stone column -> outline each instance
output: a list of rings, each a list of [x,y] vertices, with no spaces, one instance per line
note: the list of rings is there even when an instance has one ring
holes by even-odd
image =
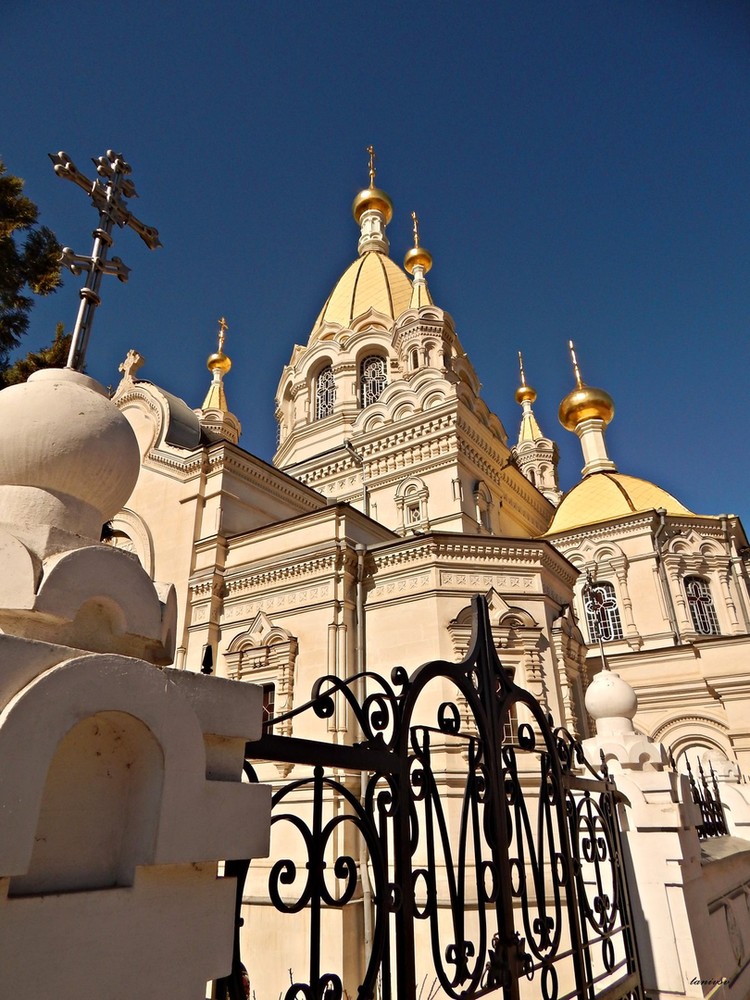
[[[625,629],[625,637],[630,648],[636,650],[643,645],[634,619],[632,602],[629,592],[627,581],[628,574],[627,569],[627,560],[623,557],[610,559],[610,564],[616,575],[619,585]]]

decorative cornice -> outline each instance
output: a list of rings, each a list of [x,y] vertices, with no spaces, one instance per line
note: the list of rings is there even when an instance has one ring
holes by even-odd
[[[203,473],[207,475],[227,473],[275,498],[283,497],[290,505],[302,514],[316,509],[314,502],[318,498],[318,506],[323,506],[324,498],[316,495],[312,488],[281,471],[267,468],[238,446],[225,442],[217,442],[200,448],[182,456],[165,452],[158,448],[151,448],[146,457],[146,466],[153,464],[168,469],[184,481]]]
[[[599,525],[594,524],[581,526],[573,530],[553,534],[549,533],[544,536],[557,547],[569,551],[576,548],[581,542],[604,536],[609,540],[613,540],[632,537],[634,533],[633,529],[642,527],[650,530],[654,519],[652,514],[633,516],[632,514],[625,523],[621,519],[611,522],[605,522]]]
[[[446,562],[463,563],[490,562],[496,565],[500,563],[529,568],[547,570],[559,577],[561,581],[572,588],[578,573],[557,552],[544,542],[523,541],[514,542],[492,536],[442,535],[432,534],[416,541],[412,539],[384,548],[370,550],[378,571],[415,562]]]
[[[329,574],[343,568],[351,573],[356,567],[356,554],[347,549],[330,552],[295,562],[281,565],[270,565],[264,569],[243,569],[227,572],[225,580],[225,592],[228,597],[263,588],[325,573]]]
[[[454,426],[451,414],[445,414],[410,427],[396,429],[392,426],[377,430],[370,439],[358,439],[353,443],[364,460],[369,485],[378,482],[378,477],[400,472],[399,479],[405,474],[405,469],[415,467],[421,463],[427,466],[433,458],[430,454],[425,458],[414,453],[427,445],[437,444],[440,455],[446,455],[455,445]],[[338,455],[319,465],[313,465],[315,458],[308,459],[294,467],[294,477],[305,483],[311,484],[326,483],[354,472],[358,474],[360,468],[348,452],[341,449]]]

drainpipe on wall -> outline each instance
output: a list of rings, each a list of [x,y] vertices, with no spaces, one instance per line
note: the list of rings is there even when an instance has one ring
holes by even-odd
[[[364,589],[366,545],[359,542],[356,546],[357,558],[356,593],[356,665],[358,674],[364,674],[366,667],[365,627],[364,608]],[[373,929],[373,905],[372,888],[369,875],[369,855],[366,842],[363,837],[359,857],[359,864],[363,903],[363,922],[365,953],[366,961],[372,951]],[[360,803],[364,807],[366,796],[368,777],[364,770],[360,775]],[[363,675],[358,682],[357,699],[362,706],[366,697],[366,680]]]
[[[655,510],[660,519],[660,523],[654,535],[654,548],[657,565],[657,567],[667,599],[670,622],[673,632],[673,637],[674,645],[678,645],[681,641],[681,637],[677,620],[676,612],[667,574],[662,562],[660,545],[659,540],[662,532],[666,530],[666,510],[663,508]]]

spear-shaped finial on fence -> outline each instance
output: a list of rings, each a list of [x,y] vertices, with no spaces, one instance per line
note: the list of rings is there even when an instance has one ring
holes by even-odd
[[[133,183],[128,176],[133,170],[121,154],[109,149],[106,154],[93,160],[98,177],[92,181],[79,170],[64,151],[49,155],[57,175],[78,185],[91,197],[92,203],[99,212],[99,226],[93,231],[94,243],[90,256],[77,255],[70,247],[63,247],[61,261],[75,276],[86,272],[88,281],[80,291],[81,302],[72,338],[67,367],[80,370],[83,366],[96,308],[100,303],[99,290],[103,274],[115,275],[122,283],[128,280],[129,270],[120,258],[115,256],[108,260],[107,255],[113,241],[111,234],[115,223],[122,228],[129,227],[139,235],[150,249],[156,249],[162,245],[157,230],[142,223],[126,208],[126,199],[138,196]]]

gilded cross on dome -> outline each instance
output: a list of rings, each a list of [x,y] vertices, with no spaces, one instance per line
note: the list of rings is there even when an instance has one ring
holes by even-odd
[[[582,388],[584,384],[581,375],[573,341],[569,340],[568,344],[575,375],[576,381],[578,388]]]
[[[411,213],[411,217],[413,221],[413,231],[414,247],[417,248],[419,247],[419,222],[417,214],[414,210]]]
[[[225,317],[222,316],[219,321],[218,348],[218,352],[222,354],[226,335],[228,327]]]
[[[134,381],[135,373],[145,364],[145,358],[137,351],[130,349],[123,362],[119,365],[118,370],[123,374],[123,378],[129,381]]]
[[[527,386],[524,367],[522,353],[521,351],[518,351],[518,357],[520,374],[521,386],[525,388]]]
[[[374,184],[376,172],[375,163],[375,153],[373,145],[369,145],[366,150],[369,154],[369,166],[370,188],[374,188],[375,184]]]

